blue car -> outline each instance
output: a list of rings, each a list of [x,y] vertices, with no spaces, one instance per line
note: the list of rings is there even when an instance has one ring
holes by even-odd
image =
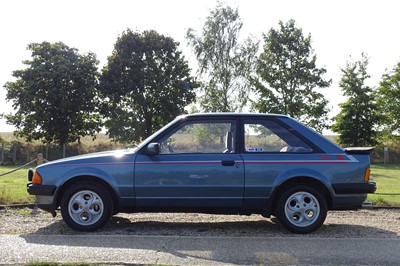
[[[93,231],[102,228],[112,216],[120,212],[130,213],[139,212],[190,212],[220,214],[237,214],[242,215],[259,214],[266,217],[276,216],[283,227],[295,233],[309,233],[319,228],[324,222],[328,210],[359,210],[369,193],[375,193],[376,184],[370,181],[370,153],[373,148],[351,148],[343,149],[309,128],[289,117],[281,115],[258,114],[216,113],[212,114],[196,114],[179,116],[133,149],[105,152],[67,158],[40,165],[28,174],[29,182],[27,189],[30,195],[35,195],[38,207],[55,215],[60,210],[65,224],[78,231]]]

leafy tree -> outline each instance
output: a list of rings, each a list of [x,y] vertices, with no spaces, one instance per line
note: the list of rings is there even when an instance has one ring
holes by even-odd
[[[13,108],[17,110],[15,114],[6,116],[8,123],[14,125],[17,129],[15,134],[21,137],[25,137],[28,141],[41,139],[48,143],[53,142],[61,144],[75,141],[86,135],[93,135],[101,129],[101,120],[97,112],[96,88],[98,75],[97,68],[98,62],[94,53],[83,55],[79,54],[77,49],[69,47],[61,42],[55,43],[43,42],[29,44],[28,49],[32,51],[32,59],[22,62],[28,67],[12,72],[17,81],[7,82],[4,86],[7,91],[6,99],[13,102]]]
[[[304,38],[302,29],[296,27],[294,20],[289,20],[287,23],[279,22],[279,29],[271,29],[264,37],[265,44],[261,55],[258,60],[257,73],[259,77],[254,79],[254,85],[259,97],[257,101],[253,102],[253,109],[263,113],[269,112],[289,115],[320,131],[326,126],[327,116],[328,110],[327,105],[327,101],[322,94],[316,90],[330,86],[330,81],[324,80],[322,76],[326,73],[326,69],[316,67],[316,56],[311,46],[311,34]]]
[[[154,31],[133,32],[129,29],[119,36],[116,43],[112,54],[108,59],[108,64],[104,67],[100,81],[100,89],[102,93],[103,101],[102,113],[107,119],[105,125],[110,136],[115,139],[123,141],[138,141],[142,138],[150,135],[178,115],[184,113],[184,108],[195,99],[193,89],[198,86],[194,78],[190,76],[190,70],[187,62],[177,48],[179,44],[169,37],[164,36]]]
[[[368,59],[366,55],[362,54],[362,59],[355,62],[347,62],[346,67],[340,71],[342,71],[342,77],[339,83],[343,93],[349,99],[345,102],[340,104],[341,110],[339,114],[334,118],[335,122],[332,126],[332,130],[339,133],[339,141],[342,145],[349,146],[367,146],[376,144],[377,131],[375,129],[375,125],[379,120],[379,116],[376,111],[377,105],[374,99],[373,89],[365,84],[366,80],[371,76],[367,73]]]
[[[239,42],[239,34],[243,24],[239,16],[238,9],[234,10],[230,7],[218,3],[215,9],[211,11],[204,24],[202,34],[198,36],[194,30],[190,28],[187,32],[186,38],[190,46],[192,46],[198,61],[198,72],[202,80],[199,99],[200,107],[207,112],[231,112],[240,110],[246,105],[250,88],[249,77],[255,62],[256,54],[258,48],[258,44],[249,38],[242,43]]]
[[[382,114],[383,118],[380,123],[385,134],[391,137],[397,136],[400,131],[400,61],[393,69],[393,70],[384,74],[380,83],[380,85],[377,91],[377,100],[379,111]]]

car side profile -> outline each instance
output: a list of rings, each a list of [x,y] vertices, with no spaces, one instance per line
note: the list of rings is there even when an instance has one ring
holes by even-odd
[[[296,233],[309,233],[319,228],[324,222],[328,210],[353,210],[360,209],[368,194],[376,191],[376,184],[370,181],[370,153],[373,148],[351,148],[343,149],[316,132],[293,119],[285,115],[262,114],[214,113],[183,115],[178,117],[141,143],[138,148],[98,153],[66,158],[41,165],[29,172],[28,194],[35,195],[38,207],[55,215],[60,209],[64,222],[77,231],[93,231],[102,228],[112,215],[122,212],[128,213],[141,212],[187,212],[248,215],[257,214],[267,217],[276,216],[284,228]]]

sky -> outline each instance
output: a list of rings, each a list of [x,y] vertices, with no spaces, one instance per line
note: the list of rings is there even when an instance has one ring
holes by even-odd
[[[105,65],[118,36],[128,28],[135,31],[154,30],[179,42],[181,50],[189,62],[189,66],[194,70],[196,62],[192,53],[185,40],[186,31],[191,28],[201,32],[205,19],[217,4],[216,0],[150,0],[144,1],[126,0],[1,0],[0,8],[0,114],[13,112],[11,102],[6,102],[6,91],[3,86],[7,81],[13,81],[12,71],[24,68],[22,61],[31,59],[30,53],[26,48],[29,43],[54,42],[61,41],[70,47],[77,48],[80,53],[94,52],[100,62],[99,70]],[[338,85],[341,75],[340,69],[345,67],[347,60],[361,60],[361,53],[366,53],[369,58],[368,73],[372,76],[366,84],[376,88],[383,74],[392,69],[400,60],[400,36],[399,32],[400,20],[398,13],[400,9],[400,1],[394,0],[262,0],[226,0],[221,2],[238,9],[243,25],[241,36],[244,40],[250,35],[254,38],[262,41],[262,35],[272,28],[278,28],[279,21],[287,22],[290,18],[296,20],[296,26],[302,29],[305,36],[311,34],[313,48],[317,57],[317,66],[326,68],[327,72],[324,78],[333,80],[331,86],[324,90],[324,96],[328,99],[332,117],[339,112],[338,104],[345,100]],[[5,123],[5,119],[0,119],[0,132],[13,131],[13,127]]]

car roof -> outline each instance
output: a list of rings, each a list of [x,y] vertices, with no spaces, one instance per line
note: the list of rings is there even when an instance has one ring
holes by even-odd
[[[243,113],[223,112],[217,112],[215,113],[201,113],[187,114],[179,116],[179,118],[192,117],[283,117],[287,118],[289,116],[280,114],[262,113]]]

